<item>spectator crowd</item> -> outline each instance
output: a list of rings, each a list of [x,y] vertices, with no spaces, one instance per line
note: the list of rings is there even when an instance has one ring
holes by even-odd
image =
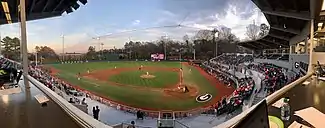
[[[271,94],[277,90],[282,88],[284,86],[294,81],[300,77],[301,76],[297,75],[293,78],[289,79],[287,73],[286,75],[287,69],[271,64],[265,63],[260,63],[256,64],[249,64],[247,68],[255,70],[263,74],[265,77],[263,80],[263,85],[265,85],[265,86],[264,90],[267,91],[268,95]]]
[[[229,96],[225,96],[219,101],[215,104],[210,107],[210,108],[203,112],[203,114],[211,114],[216,115],[229,114],[239,109],[240,109],[243,104],[243,101],[249,99],[253,91],[255,83],[253,79],[251,77],[247,77],[239,79],[239,78],[233,75],[226,71],[224,70],[228,70],[221,67],[215,63],[211,63],[207,62],[202,65],[203,69],[211,75],[213,76],[221,82],[223,82],[227,87],[231,87],[235,88],[234,92],[230,95]],[[237,83],[233,80],[235,80],[239,83],[237,87]]]
[[[232,53],[234,54],[224,54],[220,56],[216,57],[218,58],[213,59],[213,61],[223,64],[230,65],[236,65],[246,62],[252,62],[253,60],[253,56],[251,55],[242,54],[238,54]]]

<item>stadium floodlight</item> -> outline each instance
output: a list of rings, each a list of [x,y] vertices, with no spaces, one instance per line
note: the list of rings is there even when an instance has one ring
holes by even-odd
[[[11,18],[10,13],[5,13],[5,14],[7,21],[11,21]]]
[[[318,22],[318,27],[322,27],[323,25],[323,23],[321,21],[319,24]]]
[[[214,35],[217,39],[219,36],[219,32],[217,30]]]
[[[8,4],[7,2],[1,2],[2,4],[3,9],[5,13],[9,13],[9,9]]]

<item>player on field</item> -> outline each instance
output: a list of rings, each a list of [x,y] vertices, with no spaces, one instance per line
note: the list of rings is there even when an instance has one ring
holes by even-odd
[[[78,80],[80,80],[81,74],[79,71],[78,76]]]

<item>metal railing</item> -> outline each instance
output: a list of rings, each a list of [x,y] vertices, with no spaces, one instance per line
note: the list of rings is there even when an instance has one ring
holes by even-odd
[[[133,126],[131,125],[133,124],[125,123],[119,123],[121,124],[114,125],[113,128],[128,128],[128,126]],[[151,128],[153,127],[148,127],[136,125],[133,125],[135,128]]]
[[[189,128],[189,127],[182,123],[176,120],[174,120],[174,128]]]
[[[314,74],[312,73],[308,73],[308,74],[289,84],[285,86],[279,90],[278,90],[272,94],[265,98],[268,106],[269,105],[270,105],[278,100],[282,96],[287,92],[293,88],[294,87],[302,83],[312,76]],[[213,127],[214,128],[229,128],[233,127],[243,119],[258,106],[258,105],[263,102],[260,101],[260,102],[254,105],[248,109],[244,111],[240,114],[234,117],[226,122],[223,123],[217,126]]]

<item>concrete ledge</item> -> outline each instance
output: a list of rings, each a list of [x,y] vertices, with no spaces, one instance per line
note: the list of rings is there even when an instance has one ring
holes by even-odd
[[[63,98],[48,88],[43,84],[32,77],[28,75],[27,77],[32,84],[33,84],[46,94],[50,98],[55,102],[70,116],[80,125],[85,128],[113,128],[95,119],[82,111],[76,107],[71,104]]]

